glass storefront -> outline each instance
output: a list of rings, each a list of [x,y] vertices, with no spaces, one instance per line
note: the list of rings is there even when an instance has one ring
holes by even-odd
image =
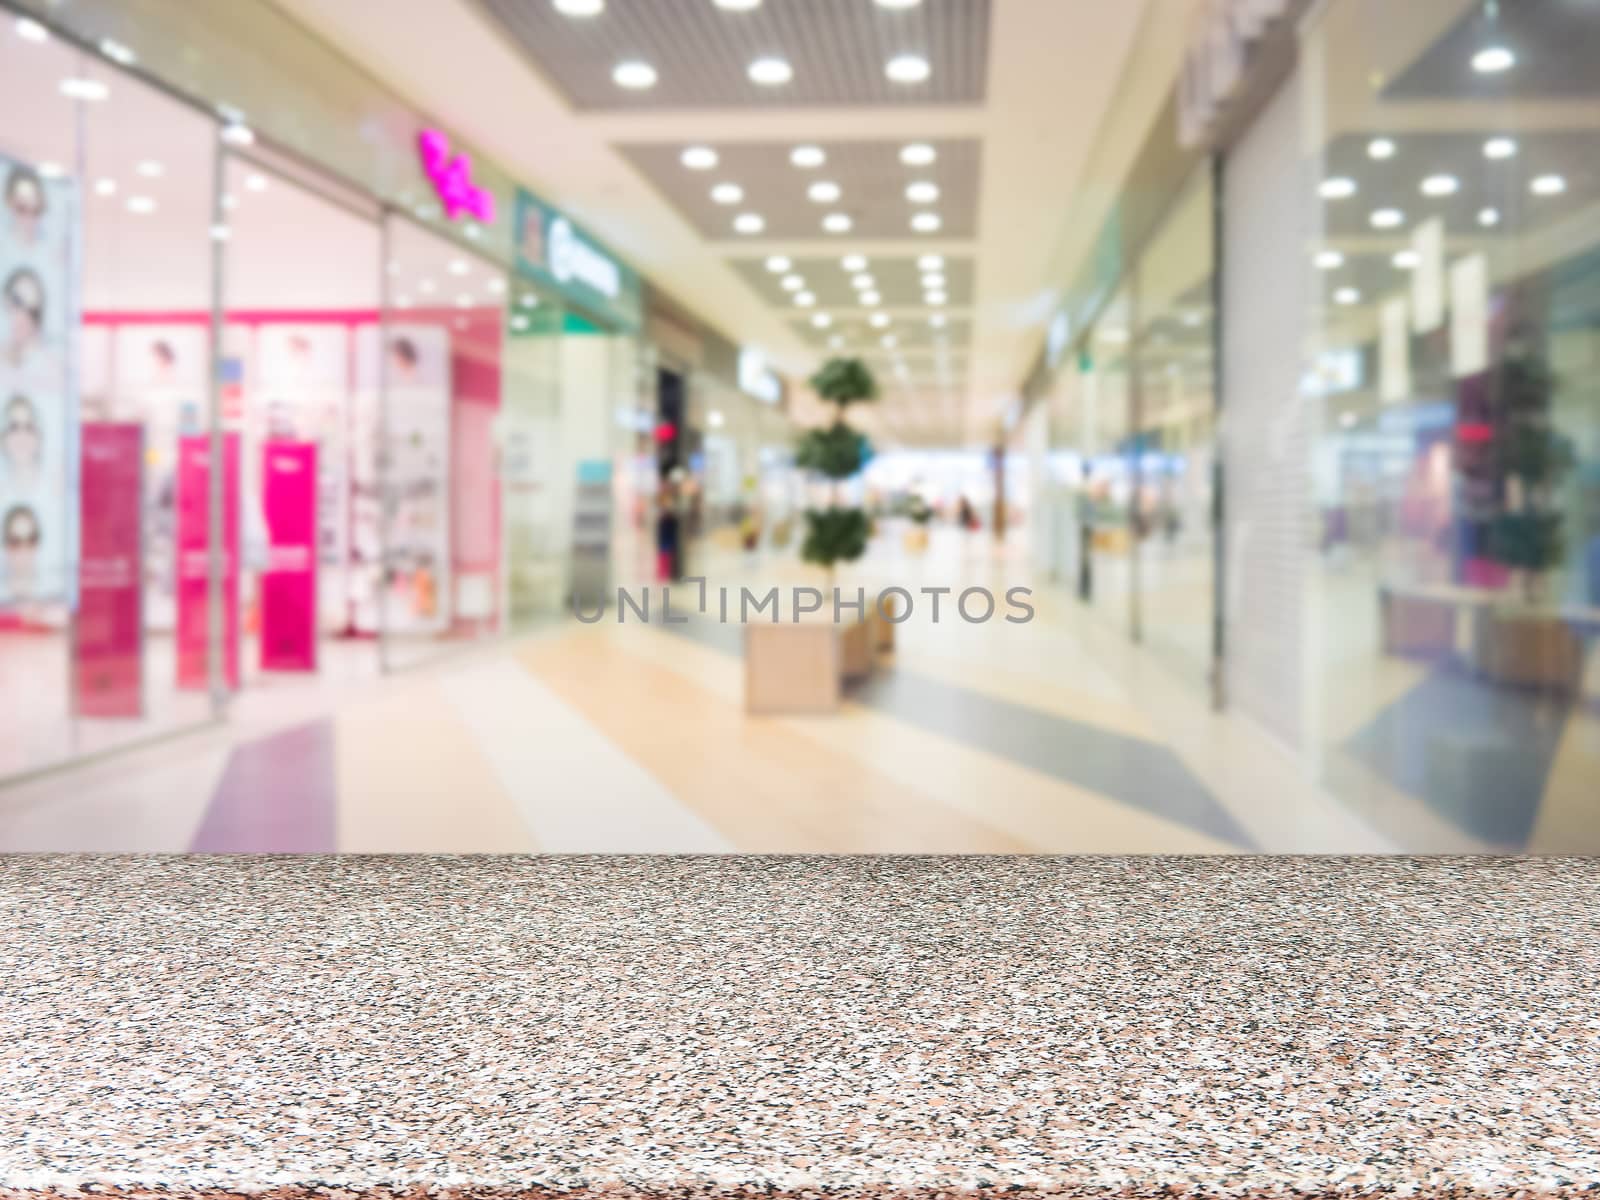
[[[0,328],[0,517],[6,529],[0,572],[0,680],[10,716],[0,743],[0,779],[216,718],[263,689],[332,688],[556,616],[593,563],[607,579],[633,570],[612,514],[629,496],[625,466],[651,434],[640,422],[639,281],[556,212],[503,184],[480,211],[443,213],[444,196],[399,207],[292,154],[231,116],[187,105],[26,16],[0,29],[0,170],[5,189],[0,264],[5,303]],[[426,131],[409,146],[414,177],[426,190],[430,137]]]
[[[1213,193],[1209,163],[1196,169],[1137,254],[1114,292],[1075,342],[1055,348],[1060,360],[1038,397],[1046,413],[1048,447],[1042,456],[1039,512],[1033,523],[1038,561],[1059,584],[1087,599],[1106,619],[1149,644],[1187,681],[1203,689],[1212,673],[1214,476],[1216,453],[1215,374],[1213,367]]]
[[[1303,368],[1312,497],[1306,680],[1309,738],[1331,788],[1382,830],[1429,848],[1562,847],[1600,818],[1600,680],[1594,647],[1600,631],[1600,139],[1594,63],[1570,52],[1600,36],[1600,14],[1583,5],[1441,2],[1402,6],[1372,0],[1322,5],[1301,37],[1300,95],[1308,243],[1298,268],[1309,278]]]

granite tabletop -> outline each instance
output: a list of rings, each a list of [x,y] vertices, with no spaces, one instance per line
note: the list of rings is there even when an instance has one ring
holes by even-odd
[[[715,1197],[1540,1196],[1600,1192],[1600,860],[1484,858],[852,858],[0,857],[0,1197],[121,1196]]]

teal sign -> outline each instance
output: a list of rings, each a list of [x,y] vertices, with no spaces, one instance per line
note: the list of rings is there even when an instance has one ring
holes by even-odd
[[[627,331],[637,330],[642,325],[643,307],[640,277],[565,216],[520,187],[516,197],[516,261],[518,271],[557,291],[572,302]]]

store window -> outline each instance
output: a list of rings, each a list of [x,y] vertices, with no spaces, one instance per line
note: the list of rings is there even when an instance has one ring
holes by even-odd
[[[1139,358],[1138,515],[1134,525],[1140,541],[1139,582],[1139,626],[1144,642],[1161,654],[1189,681],[1204,685],[1212,670],[1214,551],[1213,506],[1216,450],[1213,345],[1213,211],[1210,167],[1207,163],[1195,173],[1138,259],[1134,273],[1138,309],[1135,339]]]
[[[1298,267],[1314,280],[1302,393],[1312,434],[1311,648],[1307,674],[1315,744],[1327,780],[1344,801],[1403,844],[1428,848],[1600,849],[1600,681],[1595,648],[1600,629],[1600,202],[1600,136],[1593,57],[1574,51],[1600,40],[1600,13],[1592,5],[1447,2],[1399,6],[1370,0],[1320,6],[1302,41],[1303,155],[1315,174],[1304,200],[1313,236]]]
[[[1082,448],[1083,476],[1080,488],[1081,555],[1087,563],[1088,599],[1100,611],[1126,629],[1130,620],[1137,550],[1133,516],[1135,497],[1131,354],[1133,303],[1126,287],[1116,293],[1091,330],[1077,390],[1077,444]]]
[[[0,279],[5,301],[0,313],[0,516],[5,536],[0,571],[0,683],[7,717],[0,738],[0,777],[207,720],[213,713],[214,662],[208,636],[211,526],[207,493],[194,487],[210,449],[210,325],[215,124],[128,76],[102,59],[62,43],[24,19],[0,28]]]
[[[497,633],[503,626],[504,586],[500,480],[496,439],[503,393],[509,281],[504,270],[406,219],[390,217],[386,242],[387,305],[382,325],[372,327],[357,357],[378,381],[379,410],[365,435],[377,444],[377,568],[367,571],[385,667],[403,669],[458,644]]]

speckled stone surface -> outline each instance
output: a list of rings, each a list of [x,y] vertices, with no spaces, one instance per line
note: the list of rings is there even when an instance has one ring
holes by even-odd
[[[112,1195],[749,1197],[1563,1195],[1600,1191],[1600,860],[1208,858],[22,858],[0,859],[0,1197]]]

